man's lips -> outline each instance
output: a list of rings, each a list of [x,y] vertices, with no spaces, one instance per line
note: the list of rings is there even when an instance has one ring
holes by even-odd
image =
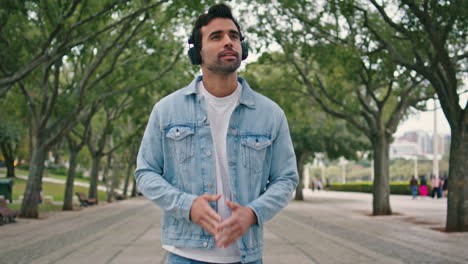
[[[227,51],[220,53],[219,57],[233,57],[237,58],[238,57],[238,53],[233,51]]]

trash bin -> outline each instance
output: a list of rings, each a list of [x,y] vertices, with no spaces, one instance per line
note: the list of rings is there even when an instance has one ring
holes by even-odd
[[[6,199],[10,201],[11,204],[12,202],[12,188],[14,181],[10,179],[0,179],[0,196],[4,196],[5,198]]]

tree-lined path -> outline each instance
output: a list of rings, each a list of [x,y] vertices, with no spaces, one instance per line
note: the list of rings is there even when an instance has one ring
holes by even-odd
[[[372,196],[368,194],[337,192],[313,192],[305,190],[305,202],[291,202],[283,212],[265,225],[265,252],[264,263],[444,263],[468,263],[466,247],[468,233],[445,233],[431,229],[443,227],[446,214],[446,199],[434,200],[430,198],[413,200],[408,196],[390,196],[396,215],[390,216],[368,216],[372,210],[371,204]],[[56,213],[40,220],[19,219],[17,224],[11,224],[0,227],[0,263],[165,263],[166,255],[159,245],[161,210],[146,199],[138,198],[110,204],[97,206],[78,211]]]

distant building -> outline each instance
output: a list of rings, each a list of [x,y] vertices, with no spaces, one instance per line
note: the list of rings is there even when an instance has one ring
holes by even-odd
[[[451,139],[450,135],[446,135],[443,137],[444,153],[451,151],[450,150]]]
[[[421,146],[416,142],[410,141],[406,139],[402,139],[398,138],[395,142],[391,144],[390,149],[390,159],[399,158],[409,158],[409,157],[422,154]]]
[[[411,158],[417,155],[427,156],[428,158],[432,157],[433,153],[433,136],[424,131],[409,131],[404,134],[400,137],[396,138],[394,142],[390,145],[390,158]],[[438,135],[437,138],[438,154],[442,155],[449,150],[450,142],[450,135]]]

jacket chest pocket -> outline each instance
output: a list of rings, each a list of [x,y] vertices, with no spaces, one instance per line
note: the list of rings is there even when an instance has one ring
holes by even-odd
[[[259,173],[263,171],[266,154],[268,148],[271,144],[271,140],[264,136],[244,136],[241,138],[242,152],[242,157],[243,165],[247,168],[251,169],[254,173]]]
[[[169,147],[174,156],[175,160],[181,163],[185,161],[189,158],[193,156],[193,142],[194,128],[186,126],[174,126],[167,131],[166,135]]]

